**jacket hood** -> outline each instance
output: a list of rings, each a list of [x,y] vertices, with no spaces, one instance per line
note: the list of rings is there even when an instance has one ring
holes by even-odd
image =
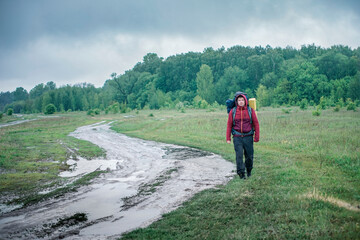
[[[248,102],[247,97],[243,94],[236,94],[235,99],[235,105],[238,106],[238,105],[237,101],[239,97],[243,97],[245,100],[245,106],[243,107],[247,107],[248,106]]]

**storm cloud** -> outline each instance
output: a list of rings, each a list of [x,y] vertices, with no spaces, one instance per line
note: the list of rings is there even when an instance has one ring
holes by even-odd
[[[191,51],[202,51],[207,47],[219,48],[223,46],[227,48],[235,45],[284,47],[291,46],[298,48],[302,45],[313,44],[324,47],[340,44],[355,48],[359,47],[360,39],[359,17],[360,5],[357,1],[317,1],[313,0],[293,1],[282,0],[278,1],[261,0],[257,1],[237,0],[216,1],[212,0],[183,1],[159,0],[107,0],[99,1],[71,0],[54,1],[36,0],[32,1],[20,0],[0,0],[0,91],[12,91],[21,86],[30,91],[36,84],[54,81],[58,86],[86,82],[101,87],[112,72],[122,73],[131,68],[149,52],[154,52],[163,57]]]

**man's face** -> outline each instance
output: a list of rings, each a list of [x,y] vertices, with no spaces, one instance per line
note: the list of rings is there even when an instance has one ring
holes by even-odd
[[[238,105],[241,107],[245,106],[245,99],[243,97],[239,97],[237,101]]]

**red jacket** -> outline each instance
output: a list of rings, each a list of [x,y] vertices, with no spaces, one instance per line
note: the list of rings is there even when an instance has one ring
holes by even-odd
[[[254,142],[258,142],[259,140],[260,134],[259,123],[255,112],[252,108],[252,124],[251,126],[250,119],[247,107],[247,101],[245,96],[245,99],[246,103],[244,107],[237,106],[237,107],[235,115],[235,126],[233,126],[233,110],[231,110],[228,117],[227,128],[226,136],[226,140],[229,141],[231,140],[231,132],[233,127],[238,132],[244,133],[249,132],[253,127],[255,132]],[[236,138],[238,136],[236,135],[235,135]],[[236,102],[237,104],[237,100],[236,98]],[[240,138],[241,136],[238,135]]]

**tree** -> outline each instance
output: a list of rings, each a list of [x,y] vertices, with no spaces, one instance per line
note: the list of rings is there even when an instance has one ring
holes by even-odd
[[[234,46],[227,49],[223,47],[216,50],[212,48],[205,48],[203,52],[191,52],[174,55],[165,59],[158,57],[156,53],[149,53],[144,56],[142,61],[121,75],[113,73],[101,89],[86,83],[57,88],[54,82],[49,82],[36,85],[28,94],[24,88],[20,87],[13,92],[0,93],[0,111],[6,110],[11,107],[15,113],[43,112],[45,107],[51,103],[60,111],[93,109],[99,107],[104,110],[115,102],[131,108],[142,108],[151,103],[151,108],[157,108],[175,106],[179,101],[189,105],[197,94],[205,102],[211,103],[215,100],[222,104],[238,90],[245,91],[251,96],[255,91],[262,105],[281,104],[299,104],[303,99],[307,99],[311,104],[320,102],[321,95],[331,102],[342,101],[348,98],[354,100],[360,100],[360,48],[353,50],[346,46],[337,45],[326,49],[313,45],[303,45],[299,51],[289,46],[285,48],[266,46],[265,48],[260,46],[254,47]]]
[[[35,87],[31,89],[29,95],[30,93],[30,98],[33,99],[34,99],[41,96],[46,90],[45,91],[44,84],[42,83],[35,86]]]
[[[157,54],[155,53],[149,53],[143,57],[143,63],[137,63],[133,69],[134,71],[141,72],[147,72],[151,74],[155,74],[160,66],[160,65],[162,62],[163,58],[159,58]]]
[[[22,87],[18,87],[13,94],[14,94],[14,101],[18,101],[25,100],[28,98],[28,94],[27,90],[26,90]]]
[[[49,90],[53,90],[56,89],[56,84],[52,81],[48,82],[47,81],[45,88]]]
[[[45,107],[52,103],[52,100],[50,95],[49,92],[47,92],[43,95],[42,102],[42,107],[44,108],[43,111],[45,111]]]
[[[349,88],[348,93],[349,91],[349,97],[353,100],[360,100],[360,72],[358,72],[352,79],[349,84]]]
[[[266,55],[262,57],[263,59],[263,72],[266,73],[272,72],[274,73],[278,73],[280,69],[280,66],[284,59],[283,58],[279,49],[273,49],[269,46],[267,46],[266,49]]]
[[[268,88],[272,88],[276,87],[277,83],[278,83],[278,79],[277,75],[273,72],[269,72],[271,73],[266,73],[263,77],[260,82],[261,84]]]
[[[302,45],[301,47],[300,54],[304,57],[310,59],[310,58],[314,58],[320,54],[321,54],[321,48],[317,46],[314,45],[316,44],[313,44],[309,45]]]
[[[356,74],[357,66],[357,62],[356,58],[350,58],[338,52],[333,51],[329,51],[315,59],[315,63],[316,65],[319,69],[319,73],[324,74],[329,78],[327,79],[338,79],[343,78],[346,76],[353,76]]]
[[[260,84],[257,90],[256,91],[256,97],[259,103],[259,106],[264,106],[262,107],[269,106],[270,106],[272,102],[271,101],[272,97],[269,91],[265,86]]]
[[[6,92],[0,92],[0,111],[3,111],[5,106],[10,103],[13,102],[13,95],[8,91]]]
[[[246,71],[243,70],[235,66],[236,67],[230,67],[226,68],[224,74],[216,84],[215,86],[216,92],[216,101],[219,103],[223,103],[229,96],[234,94],[237,91],[245,91],[245,89],[250,88],[249,78],[248,77]]]
[[[252,89],[256,89],[260,81],[260,80],[263,76],[263,68],[264,66],[263,61],[263,57],[258,55],[253,55],[247,59],[248,63],[248,67],[247,72],[252,85],[248,86]]]
[[[196,80],[197,86],[197,91],[198,95],[211,104],[215,101],[214,94],[214,90],[213,77],[211,68],[207,65],[203,64],[200,69],[200,70],[197,74]]]
[[[82,100],[82,109],[80,110],[85,110],[85,111],[89,110],[89,103],[85,95],[83,95]]]
[[[127,96],[132,93],[136,82],[138,81],[140,73],[130,70],[131,71],[126,71],[125,74],[117,76],[118,75],[114,72],[111,76],[113,79],[109,81],[109,85],[115,89],[115,95],[114,97],[117,102],[122,102],[127,103]]]

